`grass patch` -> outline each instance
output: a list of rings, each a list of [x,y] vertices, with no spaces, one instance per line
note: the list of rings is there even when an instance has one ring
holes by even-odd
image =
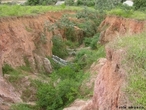
[[[23,73],[21,69],[19,68],[15,68],[17,69],[12,68],[11,65],[7,64],[4,64],[3,68],[2,66],[3,75],[5,76],[7,73],[8,77],[7,77],[9,82],[13,84],[15,87],[19,88],[19,84],[21,81],[21,80],[24,76],[25,75],[21,73]]]
[[[146,11],[135,11],[132,9],[126,9],[128,10],[124,9],[126,10],[119,8],[115,8],[117,9],[113,9],[109,11],[107,11],[107,15],[114,15],[127,18],[132,18],[140,20],[145,20],[146,18]]]
[[[15,104],[17,105],[12,105],[10,110],[34,110],[34,108],[26,104]]]
[[[75,10],[79,10],[83,9],[81,7],[69,6],[64,7],[60,6],[28,6],[12,5],[0,5],[0,17],[11,16],[16,16],[31,15],[35,15],[37,14],[46,12],[51,11],[57,11],[68,10],[72,10],[77,11]]]
[[[112,45],[114,49],[119,49],[123,48],[126,49],[126,55],[124,60],[123,61],[123,65],[126,65],[126,68],[125,68],[128,74],[127,73],[128,78],[127,76],[128,85],[126,91],[128,92],[129,96],[129,98],[134,104],[144,106],[142,107],[146,108],[146,93],[145,95],[146,87],[146,48],[146,32],[143,32],[143,33],[130,36],[127,36],[122,38],[118,40],[113,44],[110,45]]]

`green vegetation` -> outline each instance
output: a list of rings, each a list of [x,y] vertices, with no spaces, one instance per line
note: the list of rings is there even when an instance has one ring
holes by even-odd
[[[27,0],[26,6],[27,5],[56,5],[54,4],[58,1],[56,0]]]
[[[21,66],[20,65],[20,69],[24,71],[31,72],[33,71],[30,65],[30,62],[29,62],[27,57],[24,57],[24,59],[25,65]]]
[[[64,33],[61,35],[54,35],[53,40],[52,38],[53,44],[53,51],[52,49],[53,54],[58,56],[62,58],[65,58],[68,54],[67,50],[66,49],[67,47],[72,48],[76,47],[76,45],[81,44],[83,43],[84,39],[88,38],[92,39],[90,45],[92,49],[97,49],[97,45],[99,34],[97,30],[100,23],[104,18],[104,15],[100,14],[96,11],[94,10],[90,10],[86,8],[85,7],[82,11],[78,11],[76,14],[72,15],[67,14],[65,15],[61,18],[55,23],[53,24],[49,23],[47,24],[48,28],[48,31],[53,31],[51,32],[56,33],[54,32],[57,28],[57,30],[60,30]],[[93,36],[93,40],[92,38]]]
[[[65,43],[61,37],[59,36],[53,36],[52,40],[53,42],[53,49],[52,50],[53,54],[62,58],[66,57],[68,54]]]
[[[68,5],[73,6],[74,4],[74,0],[65,0],[65,4]]]
[[[85,69],[87,70],[93,62],[97,61],[98,58],[106,56],[105,55],[104,50],[104,46],[97,45],[99,34],[97,30],[97,29],[100,23],[104,18],[104,15],[99,15],[101,14],[94,10],[88,10],[86,7],[85,9],[81,11],[76,14],[69,15],[65,15],[61,18],[55,23],[54,24],[49,22],[45,24],[45,29],[52,32],[54,35],[52,38],[53,45],[53,49],[52,50],[53,54],[58,56],[62,58],[68,56],[67,48],[74,48],[74,49],[81,44],[82,44],[85,38],[90,38],[91,40],[90,44],[89,45],[93,49],[83,49],[77,52],[77,55],[74,56],[75,60],[72,62],[67,65],[69,66],[61,66],[55,62],[50,58],[49,59],[52,65],[54,70],[53,73],[48,76],[44,74],[42,74],[50,80],[44,81],[39,80],[35,81],[31,81],[34,82],[29,85],[31,87],[28,87],[22,91],[22,95],[21,98],[25,101],[27,102],[32,101],[36,101],[36,106],[34,106],[34,108],[27,105],[23,105],[21,104],[12,106],[13,110],[18,110],[22,109],[31,110],[61,110],[72,102],[77,98],[85,98],[89,97],[89,93],[91,96],[93,87],[88,88],[86,87],[82,87],[83,85],[83,81],[88,80],[86,79],[90,77],[89,73],[84,73],[83,70]],[[27,72],[31,71],[31,68],[27,68],[21,67],[20,69]],[[64,33],[62,34],[55,34],[55,30],[59,30],[60,31]],[[26,67],[30,66],[28,60],[25,58]],[[35,89],[38,92],[34,92]],[[44,39],[44,36],[40,36],[43,37]]]
[[[116,15],[122,17],[128,18],[132,18],[142,20],[146,19],[146,12],[145,14],[146,11],[135,11],[131,8],[127,9],[120,8],[116,8],[114,9],[113,9],[107,12],[108,15]]]
[[[146,49],[145,51],[146,46],[146,42],[145,35],[146,37],[146,32],[143,33],[135,35],[129,36],[124,37],[116,41],[115,43],[111,44],[112,45],[114,49],[118,49],[125,48],[126,50],[126,55],[123,57],[126,59],[123,59],[123,65],[125,65],[128,67],[124,68],[127,72],[128,80],[127,78],[128,84],[126,91],[127,92],[128,92],[129,97],[133,103],[140,105],[146,108],[146,96],[145,92],[146,88]]]
[[[74,62],[78,64],[81,69],[87,68],[91,66],[90,65],[94,62],[98,60],[96,59],[98,59],[105,56],[104,46],[102,46],[98,45],[98,50],[90,50],[89,48],[80,50],[77,54],[75,58]]]
[[[95,9],[96,9],[103,13],[104,11],[113,9],[115,7],[122,2],[120,1],[122,0],[95,0]]]
[[[95,0],[77,0],[77,4],[76,2],[75,5],[79,6],[83,5],[81,6],[86,6],[91,7],[95,6]]]
[[[98,44],[97,46],[97,44],[99,39],[99,35],[101,34],[98,33],[96,34],[91,38],[85,38],[84,41],[85,46],[90,46],[92,50],[93,49],[97,49]]]
[[[64,7],[60,6],[28,6],[12,5],[0,5],[0,17],[9,16],[16,16],[31,15],[35,15],[37,14],[46,12],[50,11],[54,11],[69,10],[79,10],[83,9],[79,7],[69,6]]]
[[[33,108],[28,105],[24,104],[19,104],[15,105],[12,105],[11,109],[9,110],[35,110]]]
[[[146,2],[143,0],[135,0],[133,1],[134,3],[134,8],[137,10],[146,10]]]
[[[9,82],[13,84],[15,88],[16,87],[17,89],[19,82],[20,84],[20,80],[21,80],[23,76],[22,72],[19,68],[15,69],[10,66],[11,65],[5,64],[2,68],[3,73],[4,77],[6,73],[9,77],[7,77]]]
[[[41,108],[39,109],[46,110],[60,110],[65,106],[66,106],[78,97],[80,96],[79,89],[81,85],[85,75],[82,71],[76,72],[78,71],[74,70],[75,69],[69,66],[67,66],[62,68],[52,73],[50,77],[51,79],[52,80],[48,83],[41,83],[41,84],[38,88],[37,96],[38,98],[37,105]]]

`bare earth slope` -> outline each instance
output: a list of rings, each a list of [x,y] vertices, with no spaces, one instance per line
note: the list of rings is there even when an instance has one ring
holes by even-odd
[[[53,33],[47,31],[46,23],[52,23],[59,18],[64,14],[69,12],[65,11],[63,12],[50,12],[43,14],[33,16],[15,17],[10,17],[0,18],[0,110],[7,110],[8,106],[8,103],[23,102],[20,98],[20,94],[16,92],[14,88],[3,78],[2,71],[2,66],[4,66],[4,64],[8,64],[12,66],[14,68],[20,66],[25,65],[25,59],[28,59],[32,68],[33,72],[39,72],[39,69],[41,69],[43,65],[45,57],[48,56],[52,56],[52,43],[51,39],[53,35]],[[7,104],[6,105],[3,103],[7,102]]]

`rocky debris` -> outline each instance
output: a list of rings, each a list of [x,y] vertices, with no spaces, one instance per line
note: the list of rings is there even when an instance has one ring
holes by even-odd
[[[36,63],[35,64],[38,71],[38,72],[42,72],[43,70],[43,60],[41,59],[44,59],[40,56],[36,54],[34,54],[35,61]]]
[[[50,61],[49,62],[48,58],[44,58],[44,68],[47,73],[51,73],[52,71],[52,67]]]
[[[66,66],[68,62],[66,60],[62,59],[57,56],[53,55],[52,58],[55,62],[61,65]]]
[[[22,96],[17,92],[15,91],[14,87],[10,84],[2,77],[0,77],[0,110],[8,110],[11,104],[16,103],[21,103],[22,101],[20,97]]]
[[[70,49],[68,48],[67,50],[70,56],[75,56],[76,54],[76,50],[74,49]]]
[[[64,110],[93,110],[89,107],[92,107],[88,105],[91,103],[91,100],[86,100],[86,101],[78,99],[74,101],[73,104],[69,105],[71,106],[63,109]]]
[[[43,72],[43,71],[47,73],[51,73],[52,71],[52,67],[50,62],[48,58],[45,58],[40,56],[36,54],[34,55],[35,59],[35,63],[36,61],[35,65],[37,69],[35,69],[39,71],[37,72]]]
[[[100,43],[104,44],[112,40],[117,37],[121,37],[125,35],[126,34],[130,34],[128,35],[139,33],[143,31],[145,24],[146,26],[146,21],[131,19],[119,17],[113,16],[107,16],[105,20],[100,24],[99,28],[98,28],[101,33],[100,36]]]

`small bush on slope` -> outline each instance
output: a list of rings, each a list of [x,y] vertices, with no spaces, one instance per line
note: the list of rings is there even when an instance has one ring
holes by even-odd
[[[84,41],[85,46],[90,46],[92,50],[93,49],[97,49],[99,37],[99,33],[95,34],[92,38],[85,38]]]
[[[126,52],[125,60],[123,62],[124,65],[127,65],[128,68],[125,68],[128,74],[128,83],[127,90],[129,97],[130,100],[131,98],[131,102],[136,103],[134,104],[140,105],[146,108],[146,93],[145,95],[146,87],[146,48],[146,32],[143,32],[145,33],[130,36],[124,37],[119,40],[117,40],[115,44],[110,44],[116,49],[125,48],[127,49]]]
[[[52,40],[53,42],[53,49],[52,50],[53,54],[58,56],[62,58],[66,57],[68,54],[65,43],[61,37],[57,36],[53,36]]]

